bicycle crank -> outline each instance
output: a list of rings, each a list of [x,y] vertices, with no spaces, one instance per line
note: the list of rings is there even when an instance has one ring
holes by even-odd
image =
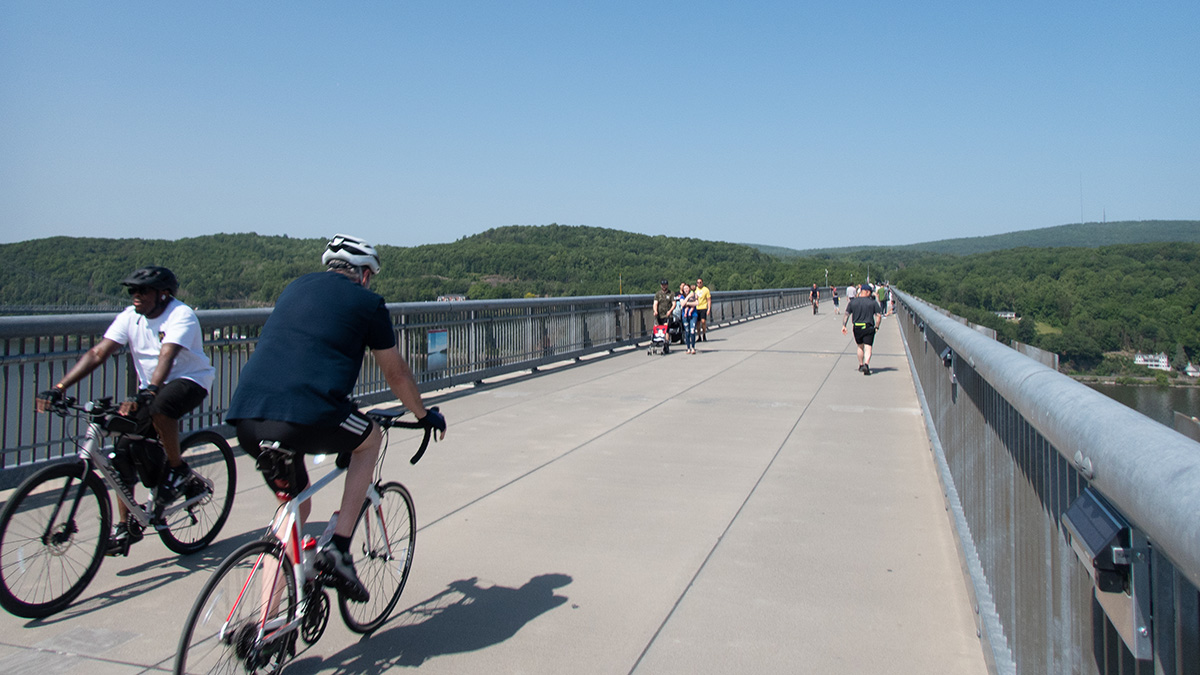
[[[307,600],[300,629],[300,635],[306,645],[313,645],[319,640],[327,626],[330,613],[330,601],[327,592],[322,588],[316,588],[311,592],[307,594]]]

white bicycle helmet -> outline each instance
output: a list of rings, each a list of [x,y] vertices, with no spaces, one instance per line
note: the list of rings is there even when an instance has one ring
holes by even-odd
[[[336,234],[328,244],[322,256],[322,263],[328,265],[331,260],[340,260],[358,267],[368,267],[374,274],[378,274],[380,269],[380,262],[378,254],[371,245],[356,237],[343,234]]]

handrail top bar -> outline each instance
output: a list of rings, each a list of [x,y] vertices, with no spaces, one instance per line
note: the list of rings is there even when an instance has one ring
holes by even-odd
[[[405,311],[472,310],[494,308],[508,308],[522,306],[542,306],[572,304],[604,304],[653,301],[654,293],[638,294],[607,295],[591,296],[569,296],[538,298],[518,298],[483,300],[437,301],[387,303],[387,307],[393,311]],[[739,297],[760,297],[765,294],[778,293],[794,293],[809,289],[762,289],[746,291],[721,291],[711,292],[714,299],[735,299]]]
[[[1068,461],[1077,466],[1076,453],[1085,461],[1090,460],[1093,477],[1089,480],[1196,585],[1200,586],[1200,483],[1200,444],[1108,397],[940,313],[931,305],[897,290],[898,295],[916,309],[921,320],[945,341],[952,351],[972,367]]]
[[[479,300],[386,303],[391,313],[408,313],[502,309],[521,307],[538,307],[568,304],[608,304],[626,302],[647,302],[653,300],[654,294],[626,294],[617,295]],[[0,339],[59,335],[71,333],[90,334],[102,334],[116,316],[116,312],[20,316],[0,316]],[[218,309],[197,310],[196,314],[203,327],[234,324],[250,325],[263,324],[272,311],[271,307],[256,308]],[[763,289],[747,291],[720,291],[711,293],[714,299],[735,299],[741,297],[760,297],[764,294],[797,292],[804,289]]]

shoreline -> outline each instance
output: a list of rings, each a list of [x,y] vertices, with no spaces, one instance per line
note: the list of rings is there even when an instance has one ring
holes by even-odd
[[[1155,377],[1116,375],[1106,375],[1068,374],[1068,376],[1080,383],[1087,384],[1142,386],[1162,386]],[[1169,379],[1165,386],[1171,388],[1193,388],[1200,387],[1200,378],[1188,378],[1184,376]]]

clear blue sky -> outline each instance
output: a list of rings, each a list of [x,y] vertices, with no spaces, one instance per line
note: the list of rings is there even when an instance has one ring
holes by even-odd
[[[869,243],[896,244],[1037,228],[1087,220],[1200,219],[1200,3],[1196,0],[955,2],[654,1],[130,2],[0,2],[0,242],[57,235],[168,238],[236,231],[323,238],[339,230],[400,246],[445,242],[503,225],[557,223],[801,248]]]

